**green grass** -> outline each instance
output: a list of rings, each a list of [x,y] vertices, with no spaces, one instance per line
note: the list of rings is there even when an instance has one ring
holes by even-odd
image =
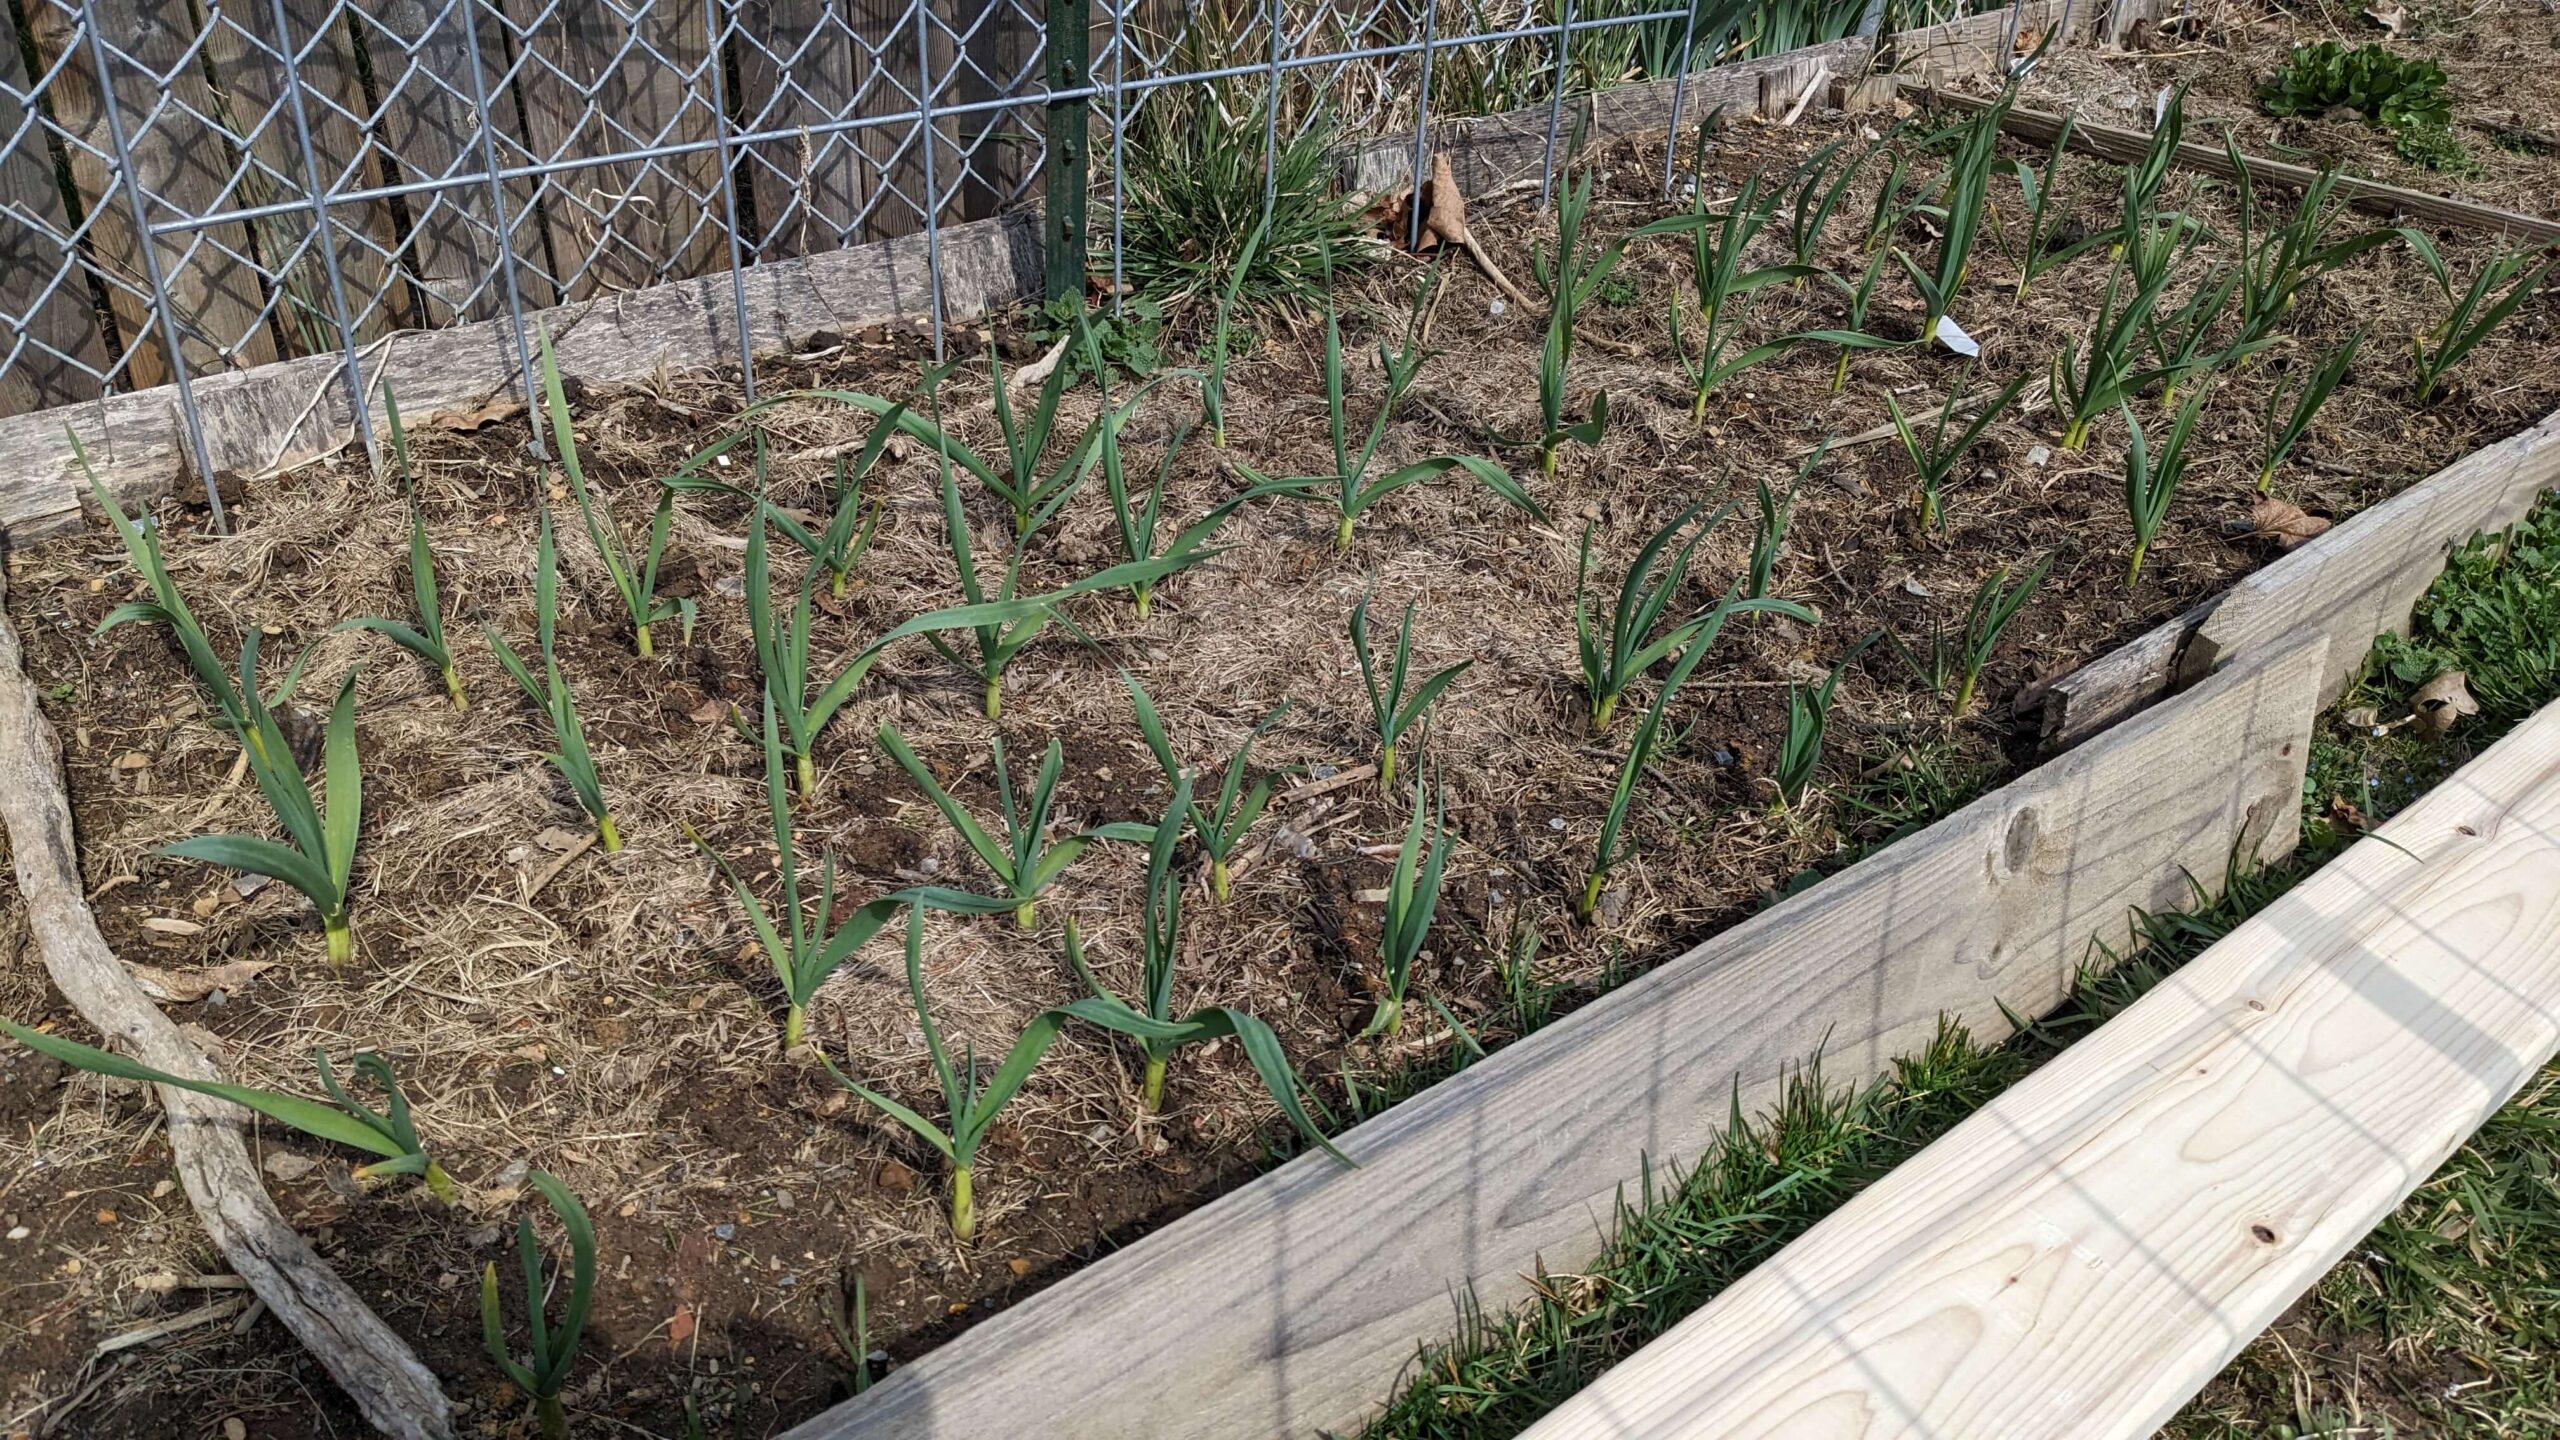
[[[2356,838],[2337,800],[2377,822],[2560,692],[2560,500],[2547,499],[2512,531],[2464,545],[2417,609],[2410,637],[2378,640],[2361,679],[2324,722],[2305,785],[2303,846],[2281,867],[2232,867],[2222,896],[2185,911],[2136,915],[2136,945],[2121,956],[2095,944],[2069,1004],[1998,1045],[1985,1047],[1955,1025],[1865,1087],[1836,1087],[1809,1063],[1766,1115],[1735,1118],[1724,1142],[1686,1171],[1656,1170],[1620,1202],[1614,1240],[1571,1277],[1541,1277],[1532,1300],[1497,1314],[1469,1309],[1456,1340],[1425,1351],[1365,1440],[1492,1440],[1515,1435],[2071,1042],[2124,1008]],[[2301,1311],[2315,1333],[2356,1350],[2357,1364],[2306,1369],[2287,1345],[2262,1340],[2166,1433],[2180,1440],[2325,1434],[2555,1435],[2560,1379],[2560,1321],[2550,1305],[2560,1213],[2560,1065],[2550,1069],[2315,1290]],[[1959,803],[1974,783],[1923,740],[1903,738],[1870,755],[1843,802],[1870,816],[1876,842]],[[2417,686],[2449,667],[2465,670],[2482,712],[2439,739],[2394,725]],[[2387,1394],[2404,1419],[2395,1430],[2376,1427],[2372,1409]],[[1529,990],[1518,1009],[1551,1012],[1553,996]]]
[[[1890,1075],[1862,1087],[1842,1087],[1827,1080],[1817,1060],[1790,1078],[1776,1107],[1753,1119],[1737,1116],[1724,1141],[1690,1170],[1653,1172],[1619,1203],[1615,1238],[1598,1258],[1569,1277],[1540,1277],[1533,1300],[1499,1315],[1469,1309],[1455,1343],[1425,1353],[1407,1387],[1365,1432],[1370,1440],[1484,1440],[1513,1436],[1687,1315],[2078,1037],[2110,1017],[2287,887],[2293,872],[2235,873],[2224,898],[2189,912],[2142,917],[2145,944],[2131,964],[2096,950],[2064,1011],[1999,1045],[1982,1046],[1960,1026],[1944,1023],[1925,1050],[1896,1062]]]

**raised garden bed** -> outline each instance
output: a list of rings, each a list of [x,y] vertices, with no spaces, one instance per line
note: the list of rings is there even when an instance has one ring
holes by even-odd
[[[132,584],[98,530],[11,554],[10,607],[62,734],[92,906],[124,958],[177,971],[282,961],[184,1012],[219,1038],[234,1076],[299,1091],[309,1049],[392,1051],[441,1150],[488,1212],[348,1192],[329,1151],[269,1133],[286,1207],[484,1421],[513,1415],[480,1352],[472,1275],[498,1257],[518,1159],[562,1174],[596,1213],[606,1274],[576,1409],[672,1431],[690,1395],[718,1424],[756,1434],[817,1414],[844,1384],[818,1293],[865,1274],[873,1335],[901,1361],[1265,1169],[1288,1136],[1234,1050],[1180,1060],[1168,1117],[1138,1120],[1127,1049],[1079,1032],[1055,1049],[993,1139],[974,1250],[951,1245],[930,1157],[812,1068],[776,1060],[774,990],[737,907],[681,826],[757,874],[764,802],[758,751],[730,722],[758,688],[737,596],[743,504],[686,499],[664,588],[700,608],[693,639],[637,661],[573,522],[562,644],[629,848],[551,871],[581,822],[534,752],[543,734],[482,646],[461,646],[470,713],[448,713],[433,673],[337,619],[406,612],[400,491],[341,459],[255,488],[228,540],[163,505],[179,580],[225,646],[254,623],[326,681],[356,661],[370,794],[357,963],[332,970],[298,902],[149,852],[184,835],[265,823],[160,634],[90,631]],[[1445,783],[1457,843],[1450,896],[1415,988],[1492,1046],[2020,771],[2044,735],[2010,703],[2221,591],[2272,552],[2228,533],[2251,510],[2266,389],[2359,323],[2376,330],[2277,487],[2304,510],[2345,518],[2560,403],[2546,298],[2468,360],[2451,395],[2415,407],[2398,356],[2442,312],[2432,284],[2396,245],[2371,252],[2303,297],[2283,348],[2219,381],[2197,430],[2198,458],[2138,587],[2125,586],[2120,421],[2064,453],[2048,410],[2001,418],[1949,493],[1943,534],[1912,525],[1907,464],[1891,441],[1835,449],[1798,493],[1774,588],[1821,611],[1821,626],[1736,622],[1696,678],[1596,927],[1567,921],[1615,775],[1618,741],[1588,736],[1574,679],[1573,581],[1584,522],[1605,585],[1655,528],[1710,491],[1790,483],[1805,448],[1876,425],[1885,390],[1910,407],[2046,366],[2097,306],[2103,256],[2052,272],[2015,302],[1987,239],[1961,315],[1987,352],[1980,370],[1916,348],[1858,355],[1838,396],[1829,348],[1809,345],[1735,379],[1693,424],[1661,324],[1686,258],[1676,243],[1639,248],[1588,312],[1575,389],[1609,388],[1615,417],[1598,448],[1569,448],[1533,522],[1470,486],[1408,489],[1364,517],[1342,557],[1320,516],[1257,501],[1220,536],[1227,554],[1168,583],[1143,624],[1116,595],[1071,607],[1092,646],[1052,633],[1012,673],[1001,727],[1019,764],[1054,737],[1066,751],[1062,812],[1077,821],[1153,821],[1165,794],[1113,670],[1143,677],[1186,759],[1221,757],[1283,698],[1299,703],[1254,752],[1283,788],[1223,903],[1190,908],[1188,984],[1268,1020],[1338,1122],[1449,1063],[1465,1043],[1419,1010],[1403,1038],[1367,1039],[1382,859],[1405,828],[1407,796],[1344,778],[1375,748],[1341,623],[1374,576],[1378,614],[1418,601],[1418,665],[1474,661],[1416,750]],[[12,1156],[44,1181],[11,1203],[31,1242],[0,1248],[8,1279],[38,1297],[8,1345],[49,1388],[77,1370],[96,1314],[157,1315],[201,1264],[201,1239],[142,1138],[150,1103],[14,1055],[4,1076]],[[976,684],[919,646],[896,650],[825,741],[801,850],[832,849],[857,890],[985,879],[869,734],[892,722],[969,806],[993,810]],[[1454,265],[1427,306],[1433,359],[1387,434],[1386,458],[1492,452],[1521,473],[1543,323]],[[564,498],[503,427],[411,435],[449,607],[525,635],[536,497]],[[1961,721],[1878,646],[1845,671],[1816,798],[1776,815],[1767,783],[1793,685],[1817,680],[1875,628],[1924,645],[1991,573],[2058,556]],[[1167,515],[1187,517],[1235,490],[1230,460],[1273,474],[1325,468],[1312,327],[1272,321],[1236,375],[1225,454],[1192,440],[1174,460]],[[636,533],[662,476],[738,413],[718,377],[578,394],[587,473]],[[926,956],[941,1021],[989,1050],[1075,989],[1051,933],[937,918]],[[206,1364],[138,1372],[86,1402],[97,1433],[146,1433],[173,1404],[252,1416],[259,1433],[295,1433],[308,1377],[265,1345],[193,1334],[174,1352]],[[1914,991],[1862,1041],[1870,1068],[1937,1009],[2053,999],[2086,934],[2227,847],[2262,785],[2107,888],[2037,921],[2034,990]],[[928,454],[912,446],[882,462],[889,514],[852,594],[822,607],[821,631],[844,650],[953,595]],[[913,1099],[930,1087],[890,943],[820,995],[811,1033],[852,1074]],[[1078,915],[1107,974],[1127,983],[1142,855],[1100,845],[1043,908]],[[770,414],[778,499],[809,504],[865,427],[839,407],[799,401]],[[922,365],[911,335],[856,335],[765,378],[907,395]],[[1659,137],[1596,149],[1597,225],[1611,234],[1661,214]],[[1816,115],[1794,128],[1731,125],[1707,157],[1711,193],[1865,124]],[[1088,492],[1030,547],[1026,589],[1116,560],[1100,495]],[[1353,351],[1402,329],[1420,271],[1400,260],[1345,278]],[[1546,229],[1521,195],[1478,201],[1473,227],[1514,277]],[[1828,290],[1769,289],[1752,323],[1767,334],[1838,323]],[[968,364],[942,392],[956,434],[993,450],[984,371]],[[1700,545],[1695,572],[1715,590],[1748,565],[1747,516]],[[1149,473],[1188,400],[1151,404],[1127,435],[1132,469]],[[62,1020],[30,964],[0,980],[0,1013]],[[2077,225],[2104,224],[2114,179],[2088,164],[2065,193]],[[1852,271],[1872,172],[1845,199],[1826,259]],[[2174,177],[2163,195],[2225,233],[2228,192]],[[2111,742],[2172,746],[2219,712],[2198,707]],[[1772,1035],[1753,1064],[1773,1072],[1823,1042],[1822,1028]],[[1686,1133],[1632,1128],[1604,1137],[1613,1149],[1695,1151]],[[1003,317],[965,342],[1028,358],[1040,343]],[[1875,328],[1908,339],[1918,318],[1889,290]],[[1710,1058],[1695,1078],[1719,1095],[1742,1062]],[[1393,1366],[1417,1337],[1408,1326],[1368,1347]],[[1315,1156],[1282,1194],[1325,1195]],[[2477,248],[2440,235],[2459,286]],[[1421,1276],[1434,1303],[1462,1276]],[[1355,370],[1355,416],[1377,383]]]

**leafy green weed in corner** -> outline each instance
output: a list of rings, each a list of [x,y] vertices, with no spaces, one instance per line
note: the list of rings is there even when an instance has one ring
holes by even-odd
[[[2350,49],[2334,40],[2293,47],[2285,64],[2260,84],[2257,98],[2262,109],[2275,116],[2317,115],[2339,105],[2354,109],[2369,122],[2394,130],[2450,124],[2451,110],[2445,91],[2448,76],[2434,60],[2402,58],[2377,42]]]

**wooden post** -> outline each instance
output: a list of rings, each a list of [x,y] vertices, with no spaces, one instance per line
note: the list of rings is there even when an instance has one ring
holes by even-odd
[[[1089,98],[1051,100],[1046,107],[1047,148],[1044,214],[1045,297],[1052,300],[1069,295],[1081,295],[1084,281],[1089,155]],[[1089,0],[1047,0],[1046,83],[1052,93],[1085,86],[1089,75],[1091,18]]]

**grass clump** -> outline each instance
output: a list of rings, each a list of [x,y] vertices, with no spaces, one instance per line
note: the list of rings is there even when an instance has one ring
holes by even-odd
[[[1127,201],[1121,208],[1123,273],[1136,292],[1169,307],[1229,288],[1235,302],[1248,307],[1309,305],[1323,298],[1335,252],[1362,261],[1372,252],[1357,243],[1367,228],[1359,199],[1335,192],[1329,151],[1340,137],[1332,123],[1322,120],[1294,129],[1283,120],[1266,225],[1265,103],[1243,100],[1232,85],[1202,85],[1155,92],[1134,119],[1126,152]]]
[[[1997,1045],[1983,1045],[1959,1024],[1945,1021],[1927,1046],[1869,1085],[1846,1090],[1828,1082],[1817,1060],[1791,1076],[1767,1113],[1747,1118],[1736,1102],[1724,1139],[1692,1169],[1646,1171],[1634,1193],[1619,1196],[1613,1240],[1569,1285],[1533,1280],[1533,1299],[1496,1315],[1469,1306],[1456,1341],[1421,1353],[1404,1389],[1361,1434],[1364,1440],[1508,1440],[1671,1327],[2076,1038],[2123,1008],[2287,888],[2290,874],[2246,873],[2235,866],[2223,897],[2186,912],[2136,916],[2136,948],[2123,957],[2096,945],[2063,1012]]]

